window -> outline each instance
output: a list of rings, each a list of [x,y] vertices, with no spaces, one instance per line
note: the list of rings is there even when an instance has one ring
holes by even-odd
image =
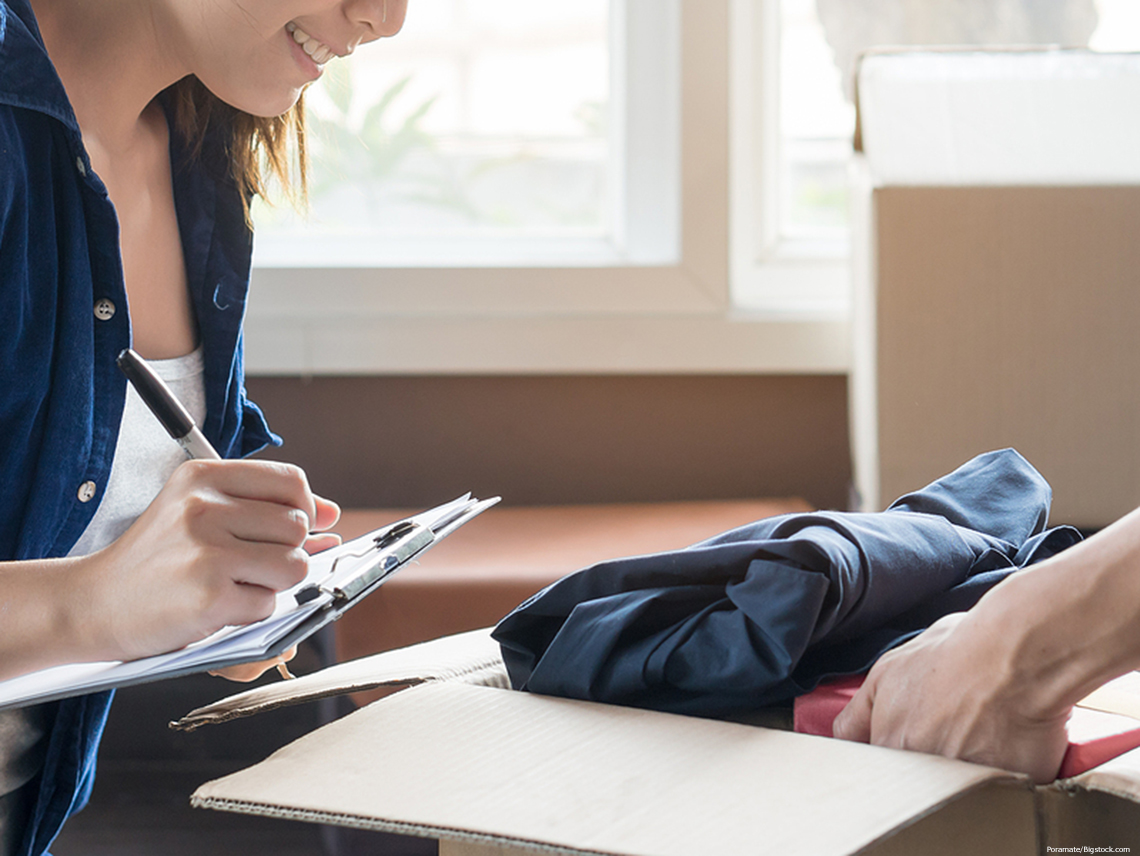
[[[665,181],[630,183],[630,163],[676,160],[669,148],[669,105],[654,97],[676,62],[667,44],[656,44],[643,59],[656,83],[630,79],[621,61],[636,46],[627,44],[628,4],[591,0],[570,4],[537,4],[523,0],[417,0],[399,37],[363,48],[345,61],[333,62],[307,96],[313,169],[310,208],[303,216],[289,209],[259,206],[254,215],[258,228],[257,264],[267,267],[296,266],[383,267],[397,266],[648,263],[676,256],[676,187]],[[634,12],[632,23],[648,33],[669,21],[664,7],[648,14]],[[662,211],[664,218],[628,217],[635,210]]]
[[[741,59],[733,107],[738,123],[734,138],[734,186],[741,189],[734,203],[733,293],[738,305],[792,311],[842,312],[846,303],[848,240],[848,171],[855,120],[852,78],[857,55],[874,45],[938,45],[1053,44],[1107,50],[1140,50],[1140,5],[1133,0],[932,0],[920,4],[899,0],[740,0],[735,9],[734,50]]]
[[[405,35],[361,53],[378,70],[367,74],[356,67],[329,75],[329,91],[311,97],[318,121],[360,130],[371,106],[388,112],[372,119],[389,139],[406,126],[415,144],[397,152],[407,172],[383,183],[357,177],[315,194],[315,223],[299,224],[282,211],[258,211],[255,282],[246,330],[249,371],[260,373],[647,372],[843,372],[847,365],[847,327],[834,284],[846,268],[840,253],[813,255],[826,241],[805,232],[799,245],[777,230],[776,250],[755,257],[768,278],[757,302],[741,302],[730,291],[730,197],[735,248],[738,201],[771,205],[773,184],[756,178],[757,195],[739,193],[742,153],[735,114],[730,150],[729,105],[741,101],[741,82],[770,87],[779,81],[736,27],[741,14],[757,17],[760,35],[772,39],[772,0],[590,0],[575,25],[542,16],[567,13],[521,0],[499,0],[511,16],[502,22],[473,0],[416,0]],[[519,106],[462,111],[463,98],[476,99],[481,76],[455,72],[467,56],[490,68],[538,75],[527,53],[543,31],[552,42],[550,53],[593,65],[554,123],[505,139]],[[453,197],[479,203],[449,208],[439,191],[454,174],[476,179]],[[555,204],[534,202],[528,193],[542,183],[554,188]],[[328,147],[320,156],[343,175],[351,172]],[[399,50],[425,64],[413,71],[395,61]],[[462,14],[485,17],[460,36]],[[507,213],[512,186],[525,200]],[[765,218],[764,230],[779,226],[779,217]],[[416,16],[424,18],[416,48]],[[369,205],[385,210],[365,218]],[[779,100],[760,98],[763,109]]]

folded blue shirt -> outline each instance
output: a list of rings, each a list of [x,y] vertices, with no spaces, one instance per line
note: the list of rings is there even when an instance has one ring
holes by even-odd
[[[706,716],[722,716],[783,702],[814,688],[823,678],[866,671],[882,653],[916,634],[943,615],[968,609],[990,588],[1016,570],[1060,552],[1081,539],[1072,527],[1046,529],[1051,491],[1043,477],[1016,451],[1004,450],[982,455],[918,492],[902,497],[881,513],[823,512],[785,515],[748,524],[679,551],[607,561],[566,576],[516,608],[495,629],[514,688],[533,692]]]

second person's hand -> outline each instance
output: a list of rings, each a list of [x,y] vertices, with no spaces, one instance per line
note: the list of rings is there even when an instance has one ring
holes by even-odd
[[[856,695],[835,720],[832,733],[839,738],[941,755],[1028,774],[1039,784],[1055,779],[1067,745],[1067,709],[1044,714],[1029,710],[1028,694],[1021,692],[1011,660],[1017,654],[1004,644],[1002,628],[991,628],[984,612],[947,615],[915,639],[881,657]]]

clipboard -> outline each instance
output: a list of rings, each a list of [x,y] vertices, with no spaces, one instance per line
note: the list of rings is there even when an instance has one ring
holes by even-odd
[[[0,710],[208,671],[276,657],[336,619],[379,588],[391,576],[414,561],[447,536],[497,502],[499,497],[479,501],[468,495],[385,526],[363,536],[311,557],[307,577],[291,589],[278,593],[274,614],[254,624],[224,628],[211,636],[173,652],[127,662],[82,663],[57,666],[0,682]]]
[[[388,525],[330,550],[329,572],[320,580],[310,577],[288,592],[299,607],[318,603],[317,611],[278,642],[268,656],[277,656],[338,618],[350,608],[374,592],[389,578],[461,526],[500,501],[499,497],[479,501],[467,494],[449,503]]]

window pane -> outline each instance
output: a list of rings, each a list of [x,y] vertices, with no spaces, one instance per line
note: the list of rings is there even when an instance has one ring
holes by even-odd
[[[846,225],[848,208],[846,172],[854,126],[854,108],[843,92],[842,78],[817,16],[815,0],[783,0],[780,77],[781,87],[780,116],[781,130],[782,178],[780,215],[782,237],[796,239],[840,237]]]
[[[1140,50],[1140,4],[1134,0],[927,0],[917,3],[906,0],[781,0],[780,120],[781,124],[781,237],[796,239],[824,239],[842,237],[847,219],[846,163],[850,157],[854,123],[852,76],[858,53],[877,45],[946,45],[1057,44],[1067,46],[1089,46],[1098,50]]]
[[[326,262],[330,246],[336,245],[339,263],[409,262],[418,254],[429,263],[435,248],[480,245],[489,240],[606,238],[613,225],[613,156],[610,143],[609,0],[581,0],[572,4],[535,3],[531,0],[414,0],[404,30],[397,37],[360,48],[350,59],[330,62],[321,81],[307,93],[312,159],[310,212],[302,217],[284,206],[256,208],[259,264]]]

